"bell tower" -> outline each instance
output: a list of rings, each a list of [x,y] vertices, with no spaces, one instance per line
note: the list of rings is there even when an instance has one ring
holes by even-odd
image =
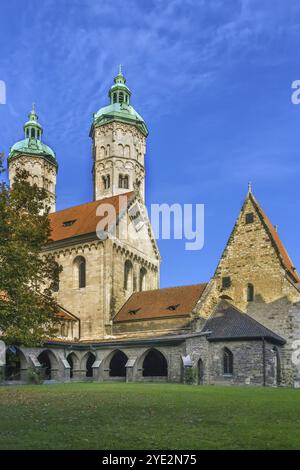
[[[43,188],[47,191],[48,197],[47,203],[50,207],[50,212],[55,212],[56,194],[56,180],[58,165],[54,151],[48,146],[42,142],[43,129],[40,123],[35,108],[34,104],[29,115],[29,119],[24,126],[24,139],[15,143],[11,148],[8,159],[9,180],[12,186],[17,168],[21,168],[27,170],[30,174],[29,179],[32,184],[37,184],[38,187]]]
[[[146,139],[148,135],[148,130],[143,119],[130,104],[131,94],[120,66],[119,71],[108,94],[111,103],[94,114],[90,135],[93,141],[93,176],[94,200],[121,194],[136,190],[143,202],[145,198],[145,189],[144,185],[145,173],[144,161],[146,149]]]

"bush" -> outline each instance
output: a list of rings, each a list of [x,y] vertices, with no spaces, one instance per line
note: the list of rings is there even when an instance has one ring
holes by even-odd
[[[184,380],[185,384],[187,384],[192,385],[197,383],[197,369],[192,367],[186,367],[184,371]]]
[[[27,370],[27,381],[32,384],[38,384],[42,383],[44,379],[44,375],[42,370],[37,369],[33,368],[31,368]]]

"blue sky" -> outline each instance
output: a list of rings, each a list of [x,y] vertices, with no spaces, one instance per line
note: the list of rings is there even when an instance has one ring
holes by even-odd
[[[185,251],[183,241],[161,241],[162,267],[161,286],[206,282],[213,273],[246,194],[248,180],[252,181],[254,193],[273,223],[279,225],[279,233],[296,266],[300,269],[299,237],[300,233],[298,188],[300,171],[300,107],[291,103],[291,83],[300,77],[299,57],[300,35],[300,5],[298,1],[240,0],[114,0],[27,0],[10,0],[0,4],[0,79],[7,83],[7,105],[0,105],[0,150],[7,154],[11,145],[22,138],[22,126],[34,101],[44,129],[44,141],[55,150],[60,164],[57,191],[59,209],[91,200],[92,196],[90,127],[92,114],[107,103],[107,92],[120,62],[133,93],[132,104],[144,117],[150,130],[148,141],[146,203],[205,203],[205,246],[200,252]]]

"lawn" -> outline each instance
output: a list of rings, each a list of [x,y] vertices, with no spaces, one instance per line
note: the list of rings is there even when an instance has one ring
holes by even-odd
[[[300,390],[290,389],[237,388],[210,386],[193,386],[169,384],[141,384],[109,383],[103,384],[90,383],[72,384],[0,387],[0,449],[161,449],[300,449]]]

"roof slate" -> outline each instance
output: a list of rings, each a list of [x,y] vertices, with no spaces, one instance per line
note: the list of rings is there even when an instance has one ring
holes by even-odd
[[[258,339],[265,338],[275,343],[284,344],[285,340],[281,337],[255,320],[247,314],[242,312],[232,305],[225,301],[222,301],[217,307],[211,317],[205,323],[202,331],[211,331],[211,334],[206,338],[210,341],[246,339]]]
[[[136,320],[141,320],[179,316],[189,316],[203,292],[207,284],[196,284],[185,286],[173,287],[133,293],[114,318],[114,322],[122,322]],[[167,307],[175,307],[175,309],[169,308]],[[129,313],[135,311],[137,313]]]

